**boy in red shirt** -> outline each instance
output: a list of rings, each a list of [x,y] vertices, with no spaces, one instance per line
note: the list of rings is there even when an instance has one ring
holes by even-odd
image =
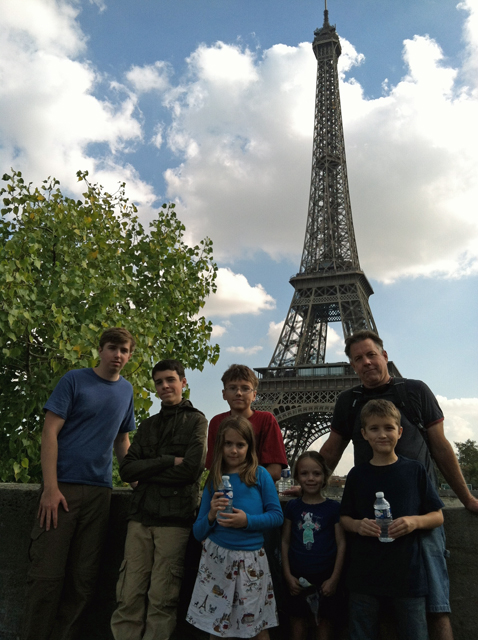
[[[223,398],[229,405],[230,411],[217,415],[210,420],[208,435],[208,450],[205,467],[210,468],[216,436],[220,425],[225,418],[231,416],[244,416],[252,424],[255,435],[259,464],[267,469],[275,483],[280,479],[282,469],[288,466],[283,440],[279,425],[272,413],[263,411],[256,411],[251,408],[251,404],[255,400],[259,381],[255,374],[248,366],[233,364],[227,370],[221,378],[224,387],[223,392]]]

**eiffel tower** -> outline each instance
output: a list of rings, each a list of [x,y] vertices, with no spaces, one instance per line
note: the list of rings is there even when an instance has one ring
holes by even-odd
[[[342,322],[344,338],[361,329],[377,330],[368,300],[373,290],[360,266],[354,231],[348,184],[337,63],[342,49],[335,27],[329,24],[326,0],[323,27],[314,32],[313,50],[317,60],[317,74],[310,197],[303,252],[299,272],[290,279],[294,294],[280,337],[268,367],[255,369],[259,378],[259,389],[253,408],[273,412],[280,425],[290,464],[317,439],[329,431],[334,405],[340,392],[357,384],[359,380],[348,362],[325,363],[328,322]],[[401,375],[391,361],[388,367],[392,375]]]

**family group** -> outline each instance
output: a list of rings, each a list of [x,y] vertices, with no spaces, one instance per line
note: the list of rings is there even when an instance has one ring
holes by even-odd
[[[107,530],[112,486],[112,450],[118,458],[121,478],[133,487],[123,561],[120,568],[111,628],[114,640],[170,640],[175,632],[179,597],[184,598],[184,574],[192,571],[184,557],[195,539],[201,551],[185,620],[213,637],[268,639],[279,625],[280,613],[290,626],[290,639],[303,640],[312,632],[318,640],[329,640],[344,632],[344,620],[351,640],[378,639],[380,614],[385,607],[393,611],[400,640],[452,639],[442,503],[437,493],[434,461],[465,507],[478,513],[478,501],[469,493],[452,448],[444,434],[444,416],[433,393],[422,381],[390,377],[387,366],[388,356],[378,335],[365,329],[346,338],[345,352],[361,384],[340,394],[334,410],[330,435],[320,451],[307,451],[298,457],[293,472],[295,484],[282,506],[275,484],[288,464],[281,431],[273,414],[252,409],[259,383],[254,371],[243,365],[233,365],[223,374],[223,397],[230,409],[210,421],[182,395],[187,383],[182,363],[171,358],[155,364],[151,374],[161,405],[160,412],[141,422],[132,441],[128,434],[135,429],[132,386],[120,373],[134,353],[135,339],[125,328],[110,328],[101,335],[98,366],[69,372],[61,379],[46,403],[41,452],[43,479],[31,542],[22,640],[76,640],[81,630],[82,613],[93,596]],[[328,481],[350,440],[354,446],[355,465],[348,475],[341,504],[324,496]],[[393,517],[385,543],[373,505],[379,492],[390,502]],[[233,496],[232,507],[223,489],[224,475],[228,477]],[[209,471],[200,500],[200,481],[206,467]]]

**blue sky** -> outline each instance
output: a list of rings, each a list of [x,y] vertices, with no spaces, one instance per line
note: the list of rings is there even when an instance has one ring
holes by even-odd
[[[324,3],[310,0],[102,0],[81,2],[52,0],[0,0],[2,19],[0,25],[0,159],[3,173],[13,166],[35,183],[55,174],[64,189],[77,194],[76,170],[85,169],[109,190],[123,179],[146,224],[163,201],[174,200],[191,242],[210,235],[219,267],[218,294],[206,304],[205,313],[213,321],[222,356],[216,366],[188,374],[193,402],[210,417],[225,408],[219,378],[230,363],[242,362],[252,367],[268,365],[293,292],[288,280],[298,269],[305,229],[310,175],[316,62],[311,49],[314,29],[322,25]],[[451,441],[478,440],[478,375],[475,364],[478,344],[478,130],[478,0],[465,0],[459,4],[445,0],[328,0],[329,16],[341,38],[341,95],[352,206],[360,260],[375,292],[369,302],[389,354],[404,376],[424,379],[438,396],[446,416],[447,434]],[[327,360],[343,360],[341,328],[331,324]],[[339,470],[346,471],[352,460],[347,452]]]

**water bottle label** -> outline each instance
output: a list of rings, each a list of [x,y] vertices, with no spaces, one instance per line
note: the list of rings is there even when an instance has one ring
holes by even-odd
[[[374,511],[376,520],[377,519],[391,519],[391,512],[390,508],[386,508],[388,509],[381,510],[375,509]]]
[[[232,500],[233,498],[233,491],[230,489],[224,489],[223,491],[224,497],[228,499],[228,500]]]

